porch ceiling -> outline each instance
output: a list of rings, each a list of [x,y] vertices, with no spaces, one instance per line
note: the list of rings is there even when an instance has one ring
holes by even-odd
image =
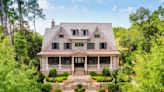
[[[37,54],[38,55],[56,55],[61,56],[65,55],[69,56],[77,54],[88,55],[117,55],[121,54],[117,51],[43,51]]]

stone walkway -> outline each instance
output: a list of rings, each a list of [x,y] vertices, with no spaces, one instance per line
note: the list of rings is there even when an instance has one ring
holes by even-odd
[[[71,82],[67,82],[69,83],[64,86],[64,90],[61,92],[74,92],[74,87],[75,89],[77,85],[80,84],[81,84],[85,87],[86,91],[87,92],[97,92],[96,88],[97,90],[97,85],[98,85],[96,81],[96,83],[91,79],[90,75],[77,76],[71,75],[68,77],[68,80]]]

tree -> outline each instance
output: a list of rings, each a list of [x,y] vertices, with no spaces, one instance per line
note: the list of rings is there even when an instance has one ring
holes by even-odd
[[[1,73],[0,80],[0,91],[3,92],[30,92],[28,91],[33,92],[33,91],[38,92],[40,91],[38,87],[39,84],[36,81],[38,76],[34,75],[36,73],[36,69],[34,67],[30,67],[26,65],[22,64],[20,64],[17,62],[15,60],[14,55],[15,57],[14,49],[11,44],[8,35],[7,38],[3,39],[4,40],[0,42],[0,75]]]

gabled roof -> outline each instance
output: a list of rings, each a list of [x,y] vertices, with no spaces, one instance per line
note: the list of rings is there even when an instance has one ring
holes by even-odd
[[[69,36],[69,39],[90,39],[93,34],[97,29],[98,28],[100,32],[111,46],[112,46],[113,50],[116,50],[116,47],[115,40],[112,28],[112,24],[110,23],[61,23],[60,25],[56,25],[53,29],[49,28],[46,28],[46,29],[43,42],[42,46],[42,50],[43,50],[47,47],[46,46],[49,42],[57,33],[57,31],[58,33],[61,27],[62,27],[64,32]],[[86,36],[72,36],[71,29],[87,29],[89,30],[89,34]]]

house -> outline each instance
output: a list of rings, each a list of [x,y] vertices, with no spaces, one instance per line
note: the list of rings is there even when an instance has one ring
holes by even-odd
[[[42,45],[42,49],[40,53],[37,54],[40,56],[40,70],[43,74],[47,74],[50,69],[55,68],[56,68],[58,73],[68,72],[71,74],[79,74],[77,73],[83,74],[87,74],[92,71],[96,71],[96,72],[100,73],[104,67],[108,67],[111,72],[119,67],[119,54],[120,54],[116,48],[116,45],[114,35],[112,29],[112,24],[110,23],[62,23],[59,25],[55,25],[55,21],[52,21],[51,28],[46,28],[44,39]]]

